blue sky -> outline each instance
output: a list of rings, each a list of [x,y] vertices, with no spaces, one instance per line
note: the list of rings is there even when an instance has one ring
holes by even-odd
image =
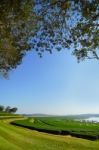
[[[17,106],[19,110],[18,109],[18,113],[41,113],[52,114],[65,115],[69,114],[92,113],[99,113],[99,69],[98,71],[99,65],[99,61],[93,60],[87,60],[80,63],[77,63],[75,57],[71,56],[69,52],[62,50],[64,51],[58,52],[53,52],[53,54],[44,54],[43,58],[40,59],[34,52],[30,52],[25,56],[21,65],[15,70],[11,71],[9,75],[9,79],[6,80],[1,77],[0,80],[0,104],[5,106],[9,105],[13,107],[13,106]]]

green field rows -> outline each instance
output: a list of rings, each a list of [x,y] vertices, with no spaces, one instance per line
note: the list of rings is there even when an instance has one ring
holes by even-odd
[[[82,122],[69,119],[57,118],[52,118],[47,117],[43,118],[30,118],[23,120],[18,120],[13,123],[14,124],[21,126],[22,126],[26,127],[30,129],[35,129],[39,131],[50,133],[57,134],[66,135],[70,135],[83,138],[92,140],[96,140],[99,139],[99,124],[97,123]]]

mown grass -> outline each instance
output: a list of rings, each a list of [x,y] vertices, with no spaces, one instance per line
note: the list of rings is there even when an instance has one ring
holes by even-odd
[[[77,138],[69,136],[52,135],[50,134],[44,133],[40,133],[40,132],[27,129],[24,128],[11,125],[9,122],[13,121],[13,119],[10,119],[6,120],[0,120],[0,150],[80,150],[98,150],[99,148],[99,142],[97,141],[91,141]]]
[[[69,134],[73,136],[80,137],[93,140],[99,139],[99,124],[97,123],[92,123],[76,121],[70,119],[56,118],[49,118],[45,117],[47,118],[36,118],[32,119],[30,118],[23,120],[18,120],[14,122],[17,125],[26,127],[32,129],[36,129],[36,130],[45,132],[49,133],[58,134],[63,134],[61,135],[66,134],[64,135]]]

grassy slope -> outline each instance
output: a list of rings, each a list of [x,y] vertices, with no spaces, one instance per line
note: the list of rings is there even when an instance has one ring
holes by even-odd
[[[18,118],[23,117],[17,114],[13,114],[4,112],[0,112],[0,119],[2,119],[13,118],[20,117]]]
[[[99,148],[99,141],[90,141],[82,139],[66,136],[62,136],[52,135],[44,133],[36,132],[38,131],[33,131],[23,128],[14,126],[9,124],[9,119],[7,120],[0,120],[0,150],[35,150],[98,150]]]

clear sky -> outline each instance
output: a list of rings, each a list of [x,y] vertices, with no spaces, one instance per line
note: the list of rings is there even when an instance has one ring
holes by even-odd
[[[3,105],[7,106],[8,105],[14,107],[12,106],[17,106],[19,110],[18,113],[39,113],[52,114],[65,115],[69,114],[92,113],[99,113],[99,69],[98,71],[99,65],[99,61],[93,60],[87,60],[80,63],[77,63],[75,57],[71,56],[69,52],[65,51],[60,51],[62,52],[54,52],[52,55],[47,53],[40,59],[37,55],[36,53],[30,52],[25,56],[21,65],[15,70],[11,71],[9,75],[9,79],[6,80],[1,77],[0,80],[0,104]]]

